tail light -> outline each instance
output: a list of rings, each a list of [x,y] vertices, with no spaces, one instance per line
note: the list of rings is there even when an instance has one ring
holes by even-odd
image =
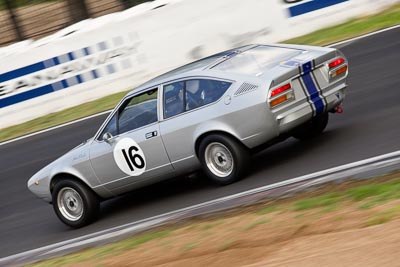
[[[329,63],[329,67],[330,69],[335,68],[335,67],[340,65],[344,63],[345,61],[344,59],[340,57]]]
[[[291,89],[291,84],[289,83],[287,84],[286,84],[278,88],[272,90],[271,93],[271,97],[273,97],[282,93],[290,89]]]
[[[345,62],[344,58],[340,57],[332,61],[328,64],[330,72],[329,70],[329,72],[330,78],[334,78],[340,75],[342,75],[346,73],[348,69],[347,63],[346,65]]]
[[[278,105],[294,98],[293,90],[291,90],[292,88],[290,83],[288,83],[284,85],[279,87],[272,90],[271,91],[270,95],[270,99],[269,103],[271,108],[272,108]]]
[[[347,69],[348,69],[347,65],[343,65],[345,66],[341,67],[338,69],[334,71],[330,72],[330,77],[333,78],[339,75],[346,73]]]

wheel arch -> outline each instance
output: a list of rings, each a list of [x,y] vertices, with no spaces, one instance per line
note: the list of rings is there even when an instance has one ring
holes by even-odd
[[[196,138],[195,145],[195,152],[198,159],[199,155],[199,148],[202,141],[206,137],[210,135],[222,135],[231,138],[243,146],[244,148],[249,149],[244,143],[240,141],[240,139],[236,136],[226,131],[222,130],[211,130],[201,134]]]
[[[72,180],[78,182],[82,184],[92,191],[97,195],[98,195],[90,186],[87,182],[75,175],[67,172],[62,172],[58,173],[55,173],[57,174],[53,175],[50,181],[50,192],[52,195],[54,187],[55,186],[57,182],[64,180]]]

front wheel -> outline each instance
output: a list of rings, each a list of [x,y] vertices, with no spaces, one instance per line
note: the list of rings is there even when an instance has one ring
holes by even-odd
[[[243,177],[245,173],[249,159],[249,153],[245,147],[229,136],[213,134],[205,137],[201,142],[199,148],[199,158],[206,174],[212,181],[220,185],[226,185],[234,182]]]
[[[60,220],[67,225],[74,228],[80,228],[90,223],[96,219],[99,211],[99,200],[96,194],[85,185],[79,182],[72,180],[63,180],[56,183],[52,195],[54,211]]]
[[[305,140],[310,139],[319,135],[324,131],[328,123],[329,118],[329,114],[328,113],[324,113],[315,117],[310,121],[299,128],[292,136],[300,140]]]

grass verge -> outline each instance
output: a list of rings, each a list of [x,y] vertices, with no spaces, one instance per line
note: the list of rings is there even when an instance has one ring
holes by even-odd
[[[259,204],[254,206],[243,208],[224,214],[224,218],[219,217],[209,218],[198,218],[180,225],[165,226],[161,229],[141,234],[119,242],[87,250],[77,253],[37,263],[31,266],[117,266],[129,264],[142,266],[152,266],[173,263],[179,259],[208,255],[216,260],[223,257],[220,253],[241,253],[237,250],[244,249],[248,255],[247,263],[253,260],[252,249],[258,250],[263,247],[267,252],[272,248],[280,249],[279,244],[287,244],[290,240],[302,237],[316,235],[320,238],[321,233],[331,233],[364,229],[400,218],[400,174],[398,173],[366,181],[349,182],[342,184],[328,185],[318,191],[301,194],[292,198]],[[360,205],[371,202],[376,203],[367,208],[359,209]],[[327,207],[336,207],[327,211]],[[242,255],[242,260],[247,257]]]
[[[90,249],[78,254],[73,254],[45,262],[39,263],[34,266],[59,266],[75,264],[76,263],[88,261],[93,259],[100,260],[111,255],[119,255],[128,250],[136,247],[156,239],[161,239],[167,236],[171,233],[171,230],[162,230],[164,231],[151,232],[140,235],[137,237],[112,244],[101,247]]]
[[[400,24],[400,4],[397,4],[389,8],[378,14],[352,19],[344,23],[319,30],[303,36],[287,40],[285,43],[304,44],[322,46],[338,42],[382,29]]]
[[[284,43],[304,44],[313,45],[325,45],[336,42],[395,25],[400,24],[400,4],[398,4],[378,14],[354,19],[342,24],[313,32],[304,36],[284,41]],[[11,127],[0,129],[0,142],[8,140],[31,133],[91,115],[113,108],[127,91],[115,94],[90,102],[57,112]]]
[[[73,107],[57,112],[46,115],[29,121],[21,124],[5,128],[0,130],[0,142],[11,139],[48,128],[95,114],[114,108],[117,103],[121,100],[123,96],[127,94],[128,91],[117,93],[89,102]]]

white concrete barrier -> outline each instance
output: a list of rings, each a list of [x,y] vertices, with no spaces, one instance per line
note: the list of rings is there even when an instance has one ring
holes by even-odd
[[[9,54],[4,48],[0,52],[1,61],[0,68],[0,128],[2,128],[102,97],[120,91],[132,89],[137,85],[158,74],[201,57],[237,46],[252,43],[264,43],[275,42],[301,35],[363,14],[376,12],[400,0],[375,1],[371,0],[311,0],[297,2],[281,0],[159,0],[143,4],[121,12],[94,19],[85,20],[41,40],[25,45]]]

